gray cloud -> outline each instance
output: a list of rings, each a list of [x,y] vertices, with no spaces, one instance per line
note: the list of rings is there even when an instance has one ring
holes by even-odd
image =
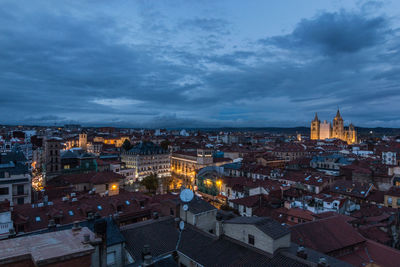
[[[397,102],[400,97],[399,81],[400,55],[398,48],[400,41],[398,30],[385,15],[372,16],[362,9],[358,11],[320,12],[314,17],[301,20],[290,33],[277,36],[259,36],[259,40],[242,40],[235,35],[234,23],[224,18],[197,14],[190,17],[174,18],[175,14],[152,5],[126,6],[132,13],[99,6],[90,13],[84,13],[91,5],[78,2],[73,6],[60,4],[56,8],[49,5],[23,6],[9,0],[0,11],[0,114],[13,114],[0,117],[0,123],[60,123],[72,121],[90,125],[107,125],[151,127],[262,126],[290,126],[307,125],[316,110],[327,119],[331,119],[338,104],[342,108],[344,118],[358,125],[400,126],[400,122],[392,115],[400,112]]]
[[[271,44],[290,49],[297,47],[313,49],[321,49],[324,53],[334,55],[340,53],[353,53],[385,41],[388,31],[386,18],[382,17],[368,18],[362,14],[352,13],[342,11],[335,13],[323,13],[312,19],[304,19],[298,24],[293,32],[289,35],[270,38],[262,41],[265,43]]]

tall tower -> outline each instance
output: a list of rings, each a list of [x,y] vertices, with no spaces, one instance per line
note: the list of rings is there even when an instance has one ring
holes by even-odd
[[[320,137],[320,122],[318,118],[317,114],[316,112],[314,120],[311,123],[311,130],[310,139],[313,140],[318,140]]]
[[[342,141],[345,137],[344,130],[344,123],[342,117],[341,117],[339,109],[338,110],[336,116],[333,120],[333,125],[332,138],[342,139]]]
[[[87,148],[87,134],[85,132],[81,132],[83,133],[79,134],[79,147],[83,149],[84,150],[88,149]]]
[[[357,143],[357,135],[354,125],[351,123],[348,128],[347,135],[347,142],[348,144],[352,144]]]
[[[48,176],[54,173],[61,171],[61,155],[60,157],[61,143],[62,139],[55,137],[46,138],[44,140],[44,145],[45,169],[47,176]]]

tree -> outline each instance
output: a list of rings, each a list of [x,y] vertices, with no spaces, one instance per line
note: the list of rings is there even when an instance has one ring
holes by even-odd
[[[172,143],[168,140],[163,140],[160,144],[160,145],[164,150],[168,150],[168,146]]]
[[[140,183],[143,186],[149,191],[147,192],[152,192],[152,193],[156,192],[156,191],[158,187],[159,181],[156,173],[154,173],[150,175],[145,177]]]
[[[128,139],[126,139],[123,144],[122,147],[125,151],[127,151],[131,149],[132,148],[132,144],[131,143]]]
[[[170,190],[170,188],[173,182],[173,178],[170,176],[164,176],[166,177],[162,177],[161,180],[162,187],[164,192],[169,192]]]

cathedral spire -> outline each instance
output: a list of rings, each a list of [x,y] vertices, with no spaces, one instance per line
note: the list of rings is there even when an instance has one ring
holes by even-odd
[[[342,117],[341,116],[339,108],[338,108],[336,116],[338,118]]]
[[[318,121],[319,120],[317,114],[317,113],[316,111],[314,121]]]

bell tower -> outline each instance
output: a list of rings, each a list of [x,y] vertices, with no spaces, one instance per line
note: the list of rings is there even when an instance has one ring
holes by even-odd
[[[79,147],[80,147],[84,150],[88,149],[87,148],[87,136],[86,132],[81,132],[83,133],[79,134]]]
[[[311,128],[310,139],[313,140],[318,140],[320,137],[320,122],[318,118],[317,114],[316,112],[314,120],[311,123]]]
[[[339,108],[335,117],[333,120],[333,123],[332,138],[342,139],[342,141],[345,137],[344,130],[344,123],[340,113]]]

